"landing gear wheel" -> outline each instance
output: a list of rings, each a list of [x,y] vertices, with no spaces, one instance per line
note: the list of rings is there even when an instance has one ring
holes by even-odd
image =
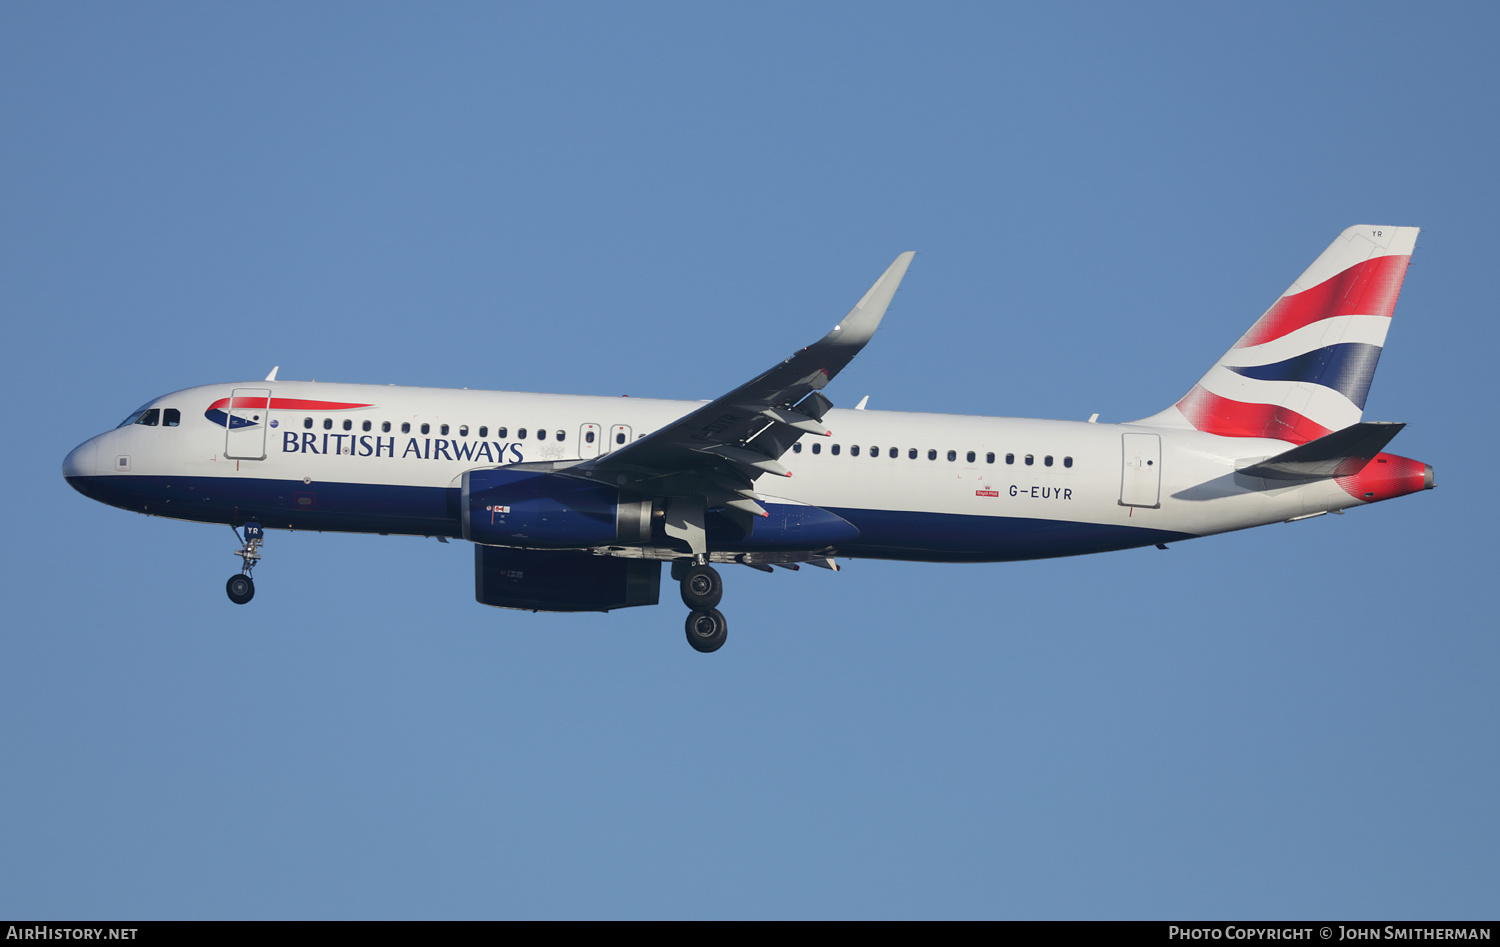
[[[687,607],[696,611],[701,610],[713,609],[720,603],[723,593],[723,584],[719,573],[709,565],[697,565],[689,569],[681,581],[681,597]]]
[[[241,574],[237,574],[230,577],[226,584],[226,591],[229,598],[233,603],[240,605],[247,604],[254,597],[254,585],[251,577]]]
[[[702,653],[711,653],[723,646],[727,637],[727,623],[723,615],[716,608],[692,611],[687,617],[685,629],[688,642],[696,650]]]

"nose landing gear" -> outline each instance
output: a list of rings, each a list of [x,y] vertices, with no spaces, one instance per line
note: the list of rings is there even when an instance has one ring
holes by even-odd
[[[231,576],[226,584],[226,592],[230,600],[237,605],[247,604],[254,596],[254,584],[251,575],[253,569],[261,557],[260,550],[264,538],[262,527],[257,523],[245,523],[241,549],[233,553],[243,559],[242,573]],[[237,539],[241,539],[239,531],[232,526]]]
[[[249,575],[237,574],[230,577],[226,584],[226,591],[230,600],[236,604],[242,605],[247,603],[254,597],[254,583]]]

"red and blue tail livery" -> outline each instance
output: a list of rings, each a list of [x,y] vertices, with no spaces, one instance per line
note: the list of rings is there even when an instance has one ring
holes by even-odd
[[[476,602],[523,611],[603,611],[658,603],[664,562],[686,608],[685,637],[698,652],[716,651],[727,639],[722,568],[733,564],[773,573],[861,558],[940,562],[1002,562],[1146,547],[1364,506],[1434,487],[1431,465],[1384,451],[1404,425],[1362,419],[1418,230],[1410,227],[1358,226],[1345,230],[1178,402],[1153,416],[1120,424],[836,408],[824,390],[874,336],[914,256],[901,253],[831,332],[714,400],[704,402],[284,381],[268,378],[185,389],[155,398],[116,428],[83,442],[62,463],[67,481],[85,496],[125,510],[235,527],[242,565],[225,586],[231,602],[249,603],[267,530],[319,530],[433,536],[472,543]]]
[[[1233,346],[1174,408],[1149,420],[1160,424],[1186,423],[1197,430],[1228,437],[1267,437],[1301,445],[1360,421],[1419,229],[1407,227],[1355,226],[1344,231]]]

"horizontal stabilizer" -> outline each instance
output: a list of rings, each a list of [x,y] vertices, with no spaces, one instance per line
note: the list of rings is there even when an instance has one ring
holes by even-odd
[[[1279,480],[1310,480],[1352,475],[1361,471],[1404,427],[1404,423],[1384,422],[1360,422],[1296,447],[1238,471],[1246,475]]]

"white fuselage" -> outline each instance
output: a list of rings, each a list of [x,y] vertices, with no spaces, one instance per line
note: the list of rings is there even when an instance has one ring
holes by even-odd
[[[157,515],[236,524],[254,516],[267,528],[301,528],[459,536],[455,498],[463,472],[474,468],[593,458],[648,434],[701,406],[699,402],[262,380],[185,389],[152,401],[158,424],[124,424],[81,445],[65,461],[65,475],[82,491],[111,504]],[[1276,486],[1235,473],[1237,468],[1286,450],[1285,442],[1152,426],[834,409],[823,418],[831,437],[805,436],[779,459],[792,477],[760,476],[754,487],[761,496],[829,509],[858,526],[862,537],[838,554],[897,558],[988,560],[1034,558],[1148,544],[1248,527],[1362,504],[1331,479]],[[238,430],[223,408],[233,391],[270,391],[270,413]],[[1134,449],[1159,437],[1159,456]],[[181,423],[165,426],[170,410]]]

